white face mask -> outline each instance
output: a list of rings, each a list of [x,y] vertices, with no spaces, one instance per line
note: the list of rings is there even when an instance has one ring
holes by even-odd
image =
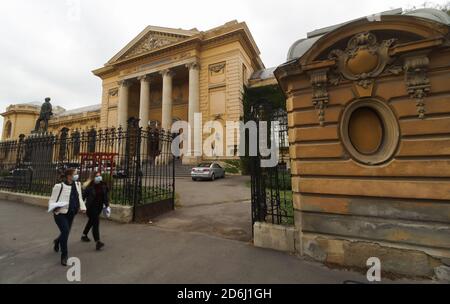
[[[73,181],[78,181],[79,179],[79,175],[77,174],[73,176]]]
[[[96,176],[94,181],[95,181],[96,184],[100,184],[98,183],[102,182],[102,176]]]

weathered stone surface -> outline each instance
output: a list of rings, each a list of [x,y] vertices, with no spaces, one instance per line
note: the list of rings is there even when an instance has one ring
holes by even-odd
[[[311,240],[309,240],[304,242],[304,254],[311,257],[316,260],[323,262],[327,261],[327,253],[319,246],[318,242]]]
[[[371,257],[376,257],[380,259],[381,263],[382,271],[386,272],[395,273],[411,276],[420,276],[431,277],[433,274],[433,269],[434,265],[437,261],[424,253],[419,251],[400,249],[382,246],[374,243],[362,242],[346,242],[344,245],[345,258],[344,256],[344,264],[351,266],[361,267],[365,268],[367,260]]]
[[[298,227],[302,227],[302,212],[294,209],[294,225],[297,229],[296,230],[295,237],[296,249],[296,253],[302,256],[304,255],[302,241],[302,232],[300,228]]]
[[[111,210],[111,215],[110,220],[122,223],[131,223],[133,220],[133,207],[131,206],[126,206],[110,204]]]
[[[446,266],[439,266],[434,269],[434,274],[435,274],[437,279],[441,281],[443,281],[450,282],[450,267]]]
[[[49,197],[33,195],[21,193],[15,193],[4,191],[0,191],[0,199],[16,202],[47,208],[48,207],[48,203]]]
[[[294,227],[283,226],[264,223],[258,222],[254,224],[254,245],[257,247],[272,249],[280,251],[289,252],[295,252],[296,248],[295,239],[296,231]]]
[[[318,261],[363,269],[367,268],[366,263],[369,258],[376,257],[380,259],[382,264],[382,272],[394,273],[408,276],[427,277],[432,277],[434,274],[434,268],[442,264],[438,259],[417,250],[403,249],[385,246],[375,243],[359,241],[342,240],[326,238],[319,236],[308,235],[304,237],[303,241],[305,254]]]
[[[346,236],[347,237],[361,238],[405,244],[425,246],[430,246],[440,248],[450,249],[450,225],[445,223],[422,223],[400,220],[390,220],[381,218],[363,217],[352,217],[339,215],[321,214],[305,213],[301,216],[303,221],[302,226],[303,231],[332,235]]]
[[[347,215],[353,215],[375,217],[379,218],[409,220],[413,221],[450,223],[450,204],[445,201],[438,202],[432,201],[399,200],[379,198],[357,197],[328,196],[324,197],[305,194],[296,194],[294,197],[294,207],[303,211],[317,213],[329,213]],[[336,174],[336,166],[323,165],[323,162],[318,163]],[[446,170],[444,164],[436,164],[436,170]],[[450,174],[450,161],[448,161],[449,170],[448,174]],[[427,165],[431,166],[430,161],[426,161]],[[305,170],[303,164],[299,166]]]

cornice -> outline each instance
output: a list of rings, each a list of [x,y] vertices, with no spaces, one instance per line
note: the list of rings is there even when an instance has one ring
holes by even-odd
[[[5,112],[0,114],[0,115],[4,117],[17,114],[24,114],[39,115],[39,110],[25,109],[12,109]]]
[[[200,32],[179,42],[168,45],[155,50],[148,51],[129,58],[125,58],[117,61],[106,63],[104,67],[92,71],[95,76],[104,76],[109,73],[117,72],[119,67],[130,64],[130,65],[148,58],[176,52],[183,48],[189,48],[193,46],[196,49],[207,48],[220,41],[224,42],[231,37],[238,36],[244,49],[252,60],[255,68],[256,69],[264,68],[264,65],[259,57],[260,52],[247,26],[243,23],[237,23],[235,24],[227,25],[205,32]],[[139,42],[132,40],[136,43]]]
[[[77,123],[75,122],[90,120],[99,119],[101,115],[100,111],[96,112],[89,112],[75,115],[71,116],[72,115],[61,117],[55,117],[50,119],[49,121],[49,125],[56,125],[66,123],[68,122],[73,123]]]
[[[146,59],[150,57],[155,57],[159,55],[170,53],[181,48],[190,46],[190,45],[198,43],[202,40],[197,36],[186,40],[176,43],[154,50],[142,53],[133,57],[123,59],[106,65],[109,67],[117,68],[117,67],[141,61],[141,60]]]

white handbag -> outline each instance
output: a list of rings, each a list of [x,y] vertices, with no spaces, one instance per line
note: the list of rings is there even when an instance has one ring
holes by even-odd
[[[111,208],[109,207],[104,207],[103,210],[103,214],[106,218],[110,218],[111,214]]]

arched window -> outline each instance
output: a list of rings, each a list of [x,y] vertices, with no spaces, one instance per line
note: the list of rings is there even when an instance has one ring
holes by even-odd
[[[12,135],[12,125],[11,121],[7,121],[5,125],[4,135],[5,139],[10,139]]]

